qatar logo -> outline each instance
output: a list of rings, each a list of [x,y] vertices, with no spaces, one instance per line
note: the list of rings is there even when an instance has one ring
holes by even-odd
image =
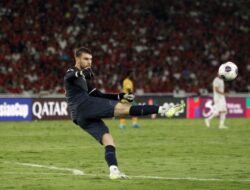
[[[52,101],[43,101],[45,102],[39,101],[35,101],[33,104],[32,109],[33,115],[39,119],[41,119],[44,117],[59,117],[68,116],[67,105],[68,104],[64,101],[54,101],[50,100]]]

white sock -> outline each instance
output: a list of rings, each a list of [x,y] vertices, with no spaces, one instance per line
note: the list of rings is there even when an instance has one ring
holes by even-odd
[[[226,113],[224,112],[223,111],[220,115],[220,126],[224,126],[224,122],[226,117]]]

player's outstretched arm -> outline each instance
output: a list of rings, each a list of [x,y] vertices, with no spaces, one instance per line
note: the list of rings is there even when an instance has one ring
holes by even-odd
[[[123,99],[128,100],[126,101],[132,102],[134,100],[135,96],[132,94],[121,93],[117,94],[113,94],[103,93],[97,89],[93,89],[89,94],[91,96],[95,97],[99,97],[113,100],[117,100],[119,101]]]

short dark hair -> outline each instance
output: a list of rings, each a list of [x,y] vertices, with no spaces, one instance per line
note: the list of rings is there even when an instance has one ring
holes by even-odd
[[[90,49],[85,47],[79,47],[81,48],[77,48],[74,53],[75,57],[78,57],[83,53],[91,54],[92,56],[92,53]]]

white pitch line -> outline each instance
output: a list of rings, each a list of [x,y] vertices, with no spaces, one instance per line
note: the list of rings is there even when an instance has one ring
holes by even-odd
[[[15,164],[32,167],[45,168],[53,170],[69,171],[71,172],[70,174],[62,173],[49,173],[51,172],[44,173],[30,172],[26,173],[24,172],[23,174],[31,175],[33,174],[40,175],[38,174],[45,175],[47,174],[52,175],[78,175],[83,176],[102,177],[108,177],[108,175],[102,174],[87,174],[80,170],[79,169],[63,168],[52,166],[41,165],[39,164],[25,163],[15,162]],[[136,179],[134,178],[141,179],[150,179],[165,180],[184,181],[211,181],[230,182],[250,182],[250,179],[229,179],[211,178],[207,178],[187,177],[176,177],[158,176],[128,176],[130,180],[131,179]],[[23,173],[15,172],[3,172],[6,174],[21,174]]]
[[[136,178],[147,179],[151,179],[168,180],[178,180],[195,181],[214,181],[231,182],[250,182],[250,179],[227,179],[211,178],[205,178],[189,177],[172,177],[156,176],[128,176],[131,178]]]
[[[63,168],[52,166],[40,165],[40,164],[24,163],[16,162],[16,164],[24,166],[35,167],[41,168],[45,168],[53,170],[69,171],[72,172],[73,175],[84,175],[84,172],[80,170],[76,169],[68,168]]]
[[[71,173],[67,173],[69,174],[65,173],[61,173],[57,172],[56,173],[48,172],[14,172],[8,171],[10,172],[1,172],[0,175],[59,175],[66,176],[70,176],[74,175]]]

